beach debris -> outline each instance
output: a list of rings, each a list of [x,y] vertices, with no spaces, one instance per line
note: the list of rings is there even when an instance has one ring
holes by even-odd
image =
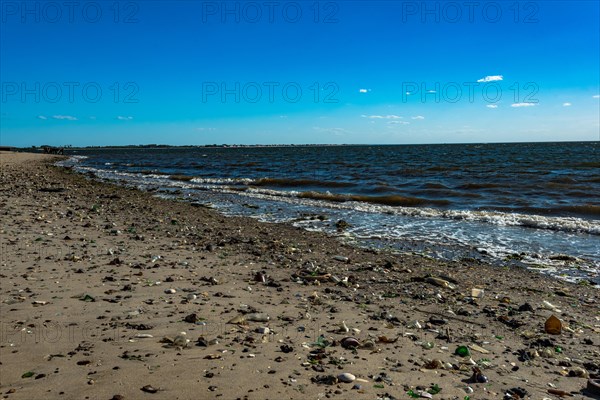
[[[471,354],[468,347],[466,346],[460,346],[456,348],[455,353],[457,355],[461,357],[467,357],[471,355]]]
[[[560,335],[562,331],[562,322],[555,315],[551,315],[546,321],[544,326],[545,330],[546,333],[554,335]]]
[[[574,396],[570,393],[563,390],[557,389],[548,389],[548,393],[562,397],[572,397]]]
[[[361,346],[361,344],[359,340],[353,337],[346,337],[342,339],[340,343],[343,348],[348,349],[353,349],[357,348]]]
[[[355,381],[356,379],[356,378],[353,374],[347,373],[342,373],[337,376],[337,379],[341,382],[347,383],[351,383]]]
[[[342,321],[338,329],[338,333],[348,333],[350,330],[345,322],[346,321]]]
[[[570,369],[568,374],[570,377],[574,377],[589,378],[589,372],[585,369],[580,367],[576,367],[572,369]]]
[[[28,371],[23,374],[22,374],[21,378],[27,378],[31,377],[35,375],[35,373],[31,371]]]
[[[476,344],[470,344],[468,347],[472,350],[479,352],[483,354],[488,354],[491,352],[486,349]]]
[[[512,388],[507,390],[505,393],[504,398],[505,400],[516,399],[521,399],[529,396],[529,392],[525,389],[520,387],[515,387],[517,388]]]
[[[140,333],[133,336],[136,338],[151,338],[155,337],[151,334]]]
[[[239,316],[234,317],[227,322],[229,324],[239,324],[241,325],[246,324],[247,320],[246,316],[242,315],[237,315]]]
[[[270,320],[270,316],[264,313],[251,313],[245,315],[245,319],[248,321],[257,322],[266,322]]]
[[[473,373],[471,377],[470,378],[470,382],[475,383],[486,383],[489,381],[488,377],[483,374],[479,367],[473,367],[472,369]]]
[[[260,334],[266,335],[270,333],[271,332],[270,328],[266,327],[258,327],[257,329],[256,327],[256,332]]]
[[[168,288],[170,289],[165,289],[164,293],[167,294],[175,294],[177,292],[176,289]]]
[[[150,385],[144,385],[140,390],[147,393],[157,393],[160,389],[154,387]]]
[[[284,353],[290,353],[294,351],[293,347],[290,346],[286,344],[280,346],[280,350]]]
[[[474,288],[472,289],[471,290],[471,297],[474,298],[480,299],[483,298],[484,294],[484,289]]]
[[[431,284],[436,286],[441,287],[452,289],[455,289],[455,286],[448,281],[447,280],[435,277],[430,276],[425,278],[424,277],[424,281]]]
[[[333,259],[337,261],[344,262],[348,262],[349,260],[349,258],[344,256],[338,255],[334,256],[333,255]]]
[[[556,306],[545,300],[543,301],[542,302],[542,308],[556,312],[560,312]]]

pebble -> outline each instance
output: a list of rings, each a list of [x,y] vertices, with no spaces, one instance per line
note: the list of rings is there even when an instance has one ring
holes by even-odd
[[[164,292],[167,294],[175,294],[176,292],[176,290],[174,289],[166,289]]]
[[[350,383],[356,380],[356,377],[353,375],[349,373],[343,373],[339,375],[337,377],[340,382],[349,383]]]
[[[270,333],[270,329],[267,327],[260,327],[256,329],[256,332],[260,334],[264,334],[265,335]]]

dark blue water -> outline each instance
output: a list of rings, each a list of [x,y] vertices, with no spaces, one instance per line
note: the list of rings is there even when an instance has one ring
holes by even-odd
[[[600,263],[600,142],[578,143],[490,144],[380,146],[334,146],[211,148],[161,148],[99,149],[78,151],[80,158],[77,167],[106,179],[115,180],[144,189],[161,190],[163,194],[211,204],[225,213],[252,216],[269,221],[291,221],[308,229],[334,231],[332,220],[343,219],[351,223],[347,236],[362,243],[424,253],[443,258],[454,258],[475,255],[498,262],[520,262],[557,274],[597,279]],[[556,260],[558,254],[566,254],[577,258],[571,261]],[[327,216],[327,221],[311,218],[318,214]]]

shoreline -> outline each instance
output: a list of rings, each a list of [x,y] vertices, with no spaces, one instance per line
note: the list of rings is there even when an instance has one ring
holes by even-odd
[[[408,397],[406,391],[426,390],[436,384],[442,389],[433,399],[500,398],[511,388],[524,387],[533,398],[558,398],[548,393],[549,383],[566,392],[577,392],[586,387],[587,378],[563,376],[582,367],[588,375],[600,373],[598,345],[600,341],[600,302],[597,288],[576,285],[517,267],[501,268],[474,261],[448,262],[353,247],[323,233],[311,232],[283,224],[263,223],[247,217],[225,217],[212,210],[185,203],[161,199],[144,192],[95,181],[41,161],[54,157],[2,152],[0,156],[3,204],[0,363],[0,391],[5,399],[47,396],[54,398],[109,398],[118,394],[128,398],[347,398]],[[474,344],[488,352],[470,351],[490,382],[469,384],[473,366],[454,354],[456,346]],[[565,325],[561,336],[544,334],[544,321],[554,313]],[[252,311],[269,314],[268,322],[227,323],[236,317]],[[183,331],[190,343],[181,349],[160,341],[165,337],[173,338]],[[365,346],[354,351],[340,346],[341,339],[353,335]],[[360,379],[352,383],[326,384],[344,371]],[[518,351],[533,348],[538,353],[521,362]],[[482,299],[471,298],[472,289],[484,289]],[[146,384],[161,390],[156,394],[140,391]],[[315,345],[321,335],[330,345]],[[339,331],[343,320],[350,332]],[[515,311],[528,303],[531,310]]]

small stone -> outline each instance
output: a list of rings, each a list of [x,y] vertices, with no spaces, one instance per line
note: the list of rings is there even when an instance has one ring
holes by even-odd
[[[166,289],[164,292],[167,294],[175,294],[176,292],[176,290],[174,289]]]
[[[267,327],[260,327],[256,329],[256,331],[257,333],[265,335],[270,333],[270,329]]]
[[[337,377],[340,382],[349,383],[350,383],[356,380],[356,377],[353,375],[349,373],[343,373],[337,376]]]

